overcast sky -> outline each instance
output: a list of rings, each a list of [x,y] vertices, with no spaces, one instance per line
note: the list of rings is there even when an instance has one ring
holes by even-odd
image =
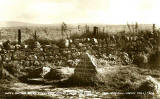
[[[34,23],[49,24],[65,22],[68,23],[96,23],[115,24],[123,24],[135,22],[142,23],[153,23],[160,24],[160,0],[0,0],[0,21],[17,21]]]

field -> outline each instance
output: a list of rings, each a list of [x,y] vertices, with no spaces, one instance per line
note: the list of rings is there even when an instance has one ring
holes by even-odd
[[[61,24],[51,25],[33,25],[33,26],[29,24],[24,23],[22,24],[14,22],[9,22],[5,24],[11,24],[5,27],[1,27],[0,30],[1,35],[0,37],[0,41],[5,41],[9,39],[9,40],[13,41],[17,41],[18,29],[20,29],[22,33],[22,41],[26,40],[30,38],[32,38],[33,34],[36,32],[39,37],[43,39],[56,40],[62,38],[61,31]],[[93,32],[93,28],[94,26],[98,26],[99,28],[99,32],[109,33],[110,34],[114,34],[118,32],[125,31],[125,32],[129,32],[127,25],[107,25],[101,24],[103,25],[91,24],[87,25],[87,24],[80,24],[80,28],[78,30],[78,25],[76,25],[68,24],[68,31],[65,33],[69,35],[69,36],[75,34],[82,34],[86,32],[86,25],[89,27],[89,31],[92,32]],[[152,24],[140,24],[139,26],[139,30],[152,30]],[[105,28],[104,30],[102,29]],[[0,26],[3,26],[4,24],[3,25]],[[16,24],[18,25],[15,25]]]
[[[159,30],[152,31],[152,25],[139,25],[139,29],[138,32],[132,31],[129,30],[126,25],[113,26],[100,25],[96,25],[99,27],[98,34],[94,34],[93,27],[94,25],[89,25],[89,31],[86,30],[86,25],[83,25],[79,30],[76,25],[68,25],[68,32],[67,30],[68,38],[64,35],[65,40],[61,39],[62,38],[61,31],[62,33],[61,26],[44,26],[18,27],[6,27],[1,29],[1,40],[3,44],[1,48],[1,75],[0,86],[1,92],[0,96],[4,99],[22,99],[20,98],[27,99],[29,98],[34,99],[40,99],[47,98],[45,99],[62,98],[111,98],[136,99],[134,98],[142,99],[151,98],[149,99],[159,98],[160,78],[160,70],[159,68],[160,64],[159,60],[160,56],[159,44],[160,32]],[[18,34],[18,29],[20,29],[22,34],[22,43],[17,46]],[[6,40],[10,40],[10,42],[5,42]],[[36,33],[36,40],[35,37],[35,31]],[[105,27],[105,30],[102,28]]]

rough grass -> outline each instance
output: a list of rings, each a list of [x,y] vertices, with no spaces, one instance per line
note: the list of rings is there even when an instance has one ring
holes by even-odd
[[[144,77],[141,72],[134,68],[130,68],[132,67],[128,68],[121,68],[115,72],[109,73],[104,73],[104,75],[102,71],[102,79],[99,79],[88,82],[83,82],[75,77],[74,75],[69,78],[69,79],[62,81],[59,83],[57,84],[61,87],[69,87],[78,86],[82,87],[86,86],[90,86],[96,90],[107,91],[120,91],[122,92],[135,91],[139,90],[142,87],[143,90],[143,87],[147,88],[144,86],[149,86],[149,84],[147,85],[146,83],[142,83],[142,86],[141,86],[140,86],[143,81]],[[42,45],[46,45],[54,43],[54,44],[61,45],[61,41],[63,40],[56,40],[58,41],[43,39],[39,39],[39,41]],[[80,35],[78,34],[73,35],[71,38],[77,38],[92,37],[94,36],[90,33],[87,33],[83,34]],[[16,68],[13,66],[7,66],[9,67],[5,67],[10,73],[16,76],[15,72],[17,73],[18,68]],[[102,39],[106,37],[107,35],[108,34],[104,35],[105,34],[101,33],[96,37]],[[30,40],[25,41],[26,44],[32,45],[34,44],[34,40],[28,39]],[[155,54],[149,59],[155,60],[154,58],[158,56]],[[147,74],[152,74],[159,77],[158,73],[160,72],[155,73],[151,72],[153,73],[149,73]],[[149,91],[152,89],[148,88],[143,91]],[[143,32],[142,34],[144,34]],[[138,60],[140,60],[139,58]],[[17,97],[19,97],[18,95]],[[154,69],[154,66],[153,67]]]
[[[126,91],[131,91],[139,85],[136,86],[137,82],[138,84],[143,80],[143,76],[138,73],[138,72],[134,70],[136,69],[126,68],[122,68],[124,69],[121,69],[116,72],[108,73],[103,75],[101,74],[102,75],[97,77],[102,79],[96,79],[98,80],[88,82],[84,82],[78,79],[73,75],[68,79],[60,83],[60,86],[65,87],[82,86],[80,87],[85,86],[90,86],[95,88],[96,89],[106,91],[121,91],[125,92]]]
[[[21,95],[23,94],[19,95],[20,94],[16,95],[5,95],[0,97],[3,99],[53,99],[53,98],[48,96],[44,96],[32,95]]]
[[[149,92],[147,91],[152,91],[152,88],[149,86],[152,84],[145,82],[144,81],[145,77],[143,75],[143,70],[137,67],[130,67],[132,66],[126,67],[118,67],[118,66],[112,69],[119,68],[113,72],[106,71],[104,68],[104,72],[100,72],[103,74],[103,79],[102,79],[99,81],[95,80],[95,81],[88,82],[90,83],[83,82],[80,80],[74,77],[74,75],[69,78],[69,79],[55,83],[53,83],[59,85],[55,87],[78,87],[89,88],[97,91],[108,92],[133,92],[144,91]],[[148,98],[152,99],[153,96],[151,95],[122,95],[121,97],[124,99],[143,99]],[[50,97],[36,96],[26,96],[25,96],[16,95],[11,97],[15,97],[17,99],[21,99],[19,98],[24,97],[24,99],[43,99],[43,98],[47,99],[51,99]],[[10,96],[5,99],[13,99],[15,98],[10,98]],[[152,70],[151,72],[150,70],[149,74],[153,74]],[[156,74],[160,73],[158,72],[160,71],[156,71]]]
[[[135,90],[135,88],[139,86],[137,85],[144,79],[142,75],[140,75],[136,69],[127,67],[125,68],[120,68],[117,72],[110,74],[106,74],[105,77],[105,86],[106,84],[105,88],[106,86],[105,90],[107,91],[107,86],[109,89],[113,89],[113,90],[126,92]]]
[[[153,88],[152,83],[148,82],[145,79],[145,75],[141,72],[143,72],[140,68],[136,67],[125,67],[121,68],[121,66],[116,72],[108,73],[104,72],[103,79],[102,79],[99,81],[95,80],[88,83],[89,82],[84,82],[74,77],[74,75],[73,75],[68,79],[59,83],[59,87],[80,87],[87,88],[98,91],[103,92],[121,92],[125,93],[130,92],[135,92],[135,94],[125,94],[119,96],[123,98],[124,99],[143,99],[148,98],[152,99],[153,97],[153,95],[147,94],[137,94],[137,92],[145,92],[145,93],[149,92],[153,92]],[[150,73],[151,75],[151,72]]]

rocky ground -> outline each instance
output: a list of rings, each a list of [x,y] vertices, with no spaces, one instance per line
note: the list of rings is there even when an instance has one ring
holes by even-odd
[[[151,94],[151,95],[154,94],[154,97],[158,98],[160,96],[155,94],[156,93],[149,92],[151,93],[141,92],[127,92],[113,91],[109,92],[111,91],[96,90],[96,88],[87,86],[85,87],[58,87],[52,83],[53,84],[46,84],[42,83],[36,84],[30,84],[24,83],[17,81],[12,81],[9,83],[4,83],[0,86],[4,86],[2,87],[7,89],[7,91],[2,95],[1,93],[1,99],[31,99],[44,99],[42,98],[51,99],[57,98],[59,99],[64,98],[68,99],[75,98],[73,99],[86,98],[98,98],[96,99],[105,98],[114,98],[118,99],[122,98],[122,95],[141,95],[143,96]],[[143,75],[147,77],[147,76],[151,76],[155,78],[152,78],[158,82],[158,84],[159,88],[160,86],[159,75],[158,71],[153,71],[146,69],[140,69],[139,67],[139,72]],[[114,74],[117,70],[131,68],[129,69],[134,69],[134,68],[138,69],[138,67],[134,67],[130,68],[131,66],[113,66],[111,67],[107,67],[106,70],[107,70],[106,73],[110,74]],[[97,71],[101,72],[104,71],[100,69]],[[4,90],[3,91],[4,93]],[[13,98],[14,97],[16,98]]]
[[[12,87],[10,89],[17,91],[15,93],[15,94],[30,95],[47,96],[47,97],[56,98],[60,98],[58,99],[63,98],[95,98],[110,97],[112,96],[113,97],[115,93],[101,92],[96,91],[92,91],[88,89],[82,88],[53,88],[53,86],[51,85],[31,85],[23,83],[14,83]],[[5,93],[7,95],[13,94],[9,92]]]
[[[40,99],[47,98],[45,99],[60,98],[121,98],[125,95],[130,96],[130,99],[135,99],[132,96],[140,95],[143,96],[148,96],[148,95],[160,97],[149,91],[155,91],[159,90],[160,86],[160,74],[159,69],[155,69],[153,66],[159,66],[151,63],[151,62],[156,59],[156,64],[158,64],[158,59],[156,55],[160,55],[158,51],[154,53],[153,52],[156,48],[156,42],[153,42],[154,39],[149,41],[151,43],[145,43],[149,40],[148,37],[140,36],[120,37],[116,35],[107,39],[97,39],[93,38],[90,40],[89,38],[81,39],[68,40],[68,45],[65,41],[55,44],[43,44],[36,41],[29,43],[27,48],[17,49],[19,48],[15,46],[16,49],[12,50],[4,49],[2,48],[1,52],[2,54],[0,58],[4,66],[1,70],[3,70],[4,76],[3,80],[0,80],[1,96],[0,98],[5,99]],[[82,53],[89,50],[89,53],[94,56],[97,67],[97,71],[104,77],[104,84],[106,85],[100,86],[99,85],[93,86],[71,86],[65,86],[65,83],[61,83],[61,79],[67,77],[68,80],[73,73],[74,75],[74,70],[81,59]],[[48,73],[49,67],[51,70],[48,76],[43,71],[43,67]],[[51,81],[46,81],[46,79],[50,78],[51,76]],[[69,84],[75,83],[72,79]],[[150,83],[144,83],[147,85],[142,85],[145,81]],[[144,87],[146,92],[142,92]],[[64,45],[64,48],[60,46],[60,45]],[[58,82],[60,86],[56,86]],[[124,42],[127,42],[123,44],[119,44]],[[154,46],[149,46],[150,44]],[[150,50],[145,50],[148,48]],[[132,39],[135,38],[135,40]],[[23,81],[20,80],[23,79]],[[131,91],[134,90],[134,92]],[[78,83],[82,82],[77,82]]]

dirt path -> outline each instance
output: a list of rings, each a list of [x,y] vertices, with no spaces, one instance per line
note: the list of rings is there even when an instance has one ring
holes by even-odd
[[[112,93],[102,92],[98,92],[89,90],[82,88],[55,88],[51,85],[31,85],[23,83],[22,83],[16,82],[18,83],[14,83],[12,87],[9,89],[15,90],[16,92],[16,94],[22,94],[33,95],[46,96],[54,98],[56,97],[57,98],[82,98],[86,97],[91,98],[99,98],[106,97],[110,98],[108,97],[113,97],[113,94]]]

